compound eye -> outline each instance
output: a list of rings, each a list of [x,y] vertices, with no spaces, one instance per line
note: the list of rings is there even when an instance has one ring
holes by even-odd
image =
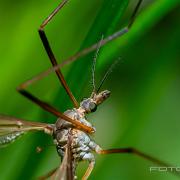
[[[89,107],[91,111],[91,112],[95,112],[97,110],[97,106],[94,102],[90,102]]]

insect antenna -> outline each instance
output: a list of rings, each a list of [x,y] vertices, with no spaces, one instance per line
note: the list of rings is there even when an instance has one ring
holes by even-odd
[[[119,63],[120,58],[119,60],[118,58],[118,60],[114,61],[109,68],[108,68],[100,82],[99,87],[97,89],[97,94],[99,92],[103,84],[114,68],[117,63]]]
[[[96,93],[96,85],[94,84],[96,84],[95,80],[95,76],[96,66],[97,59],[99,52],[103,39],[103,34],[101,38],[101,39],[97,45],[96,51],[94,57],[93,57],[92,72],[92,81],[93,89],[92,94]]]

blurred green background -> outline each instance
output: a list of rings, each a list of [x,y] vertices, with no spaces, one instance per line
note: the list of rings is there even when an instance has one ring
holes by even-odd
[[[119,65],[115,68],[102,88],[112,91],[111,98],[98,108],[97,112],[88,116],[96,127],[97,131],[93,137],[103,148],[124,147],[133,146],[146,153],[180,167],[180,144],[179,140],[180,134],[180,64],[180,25],[179,21],[180,15],[179,0],[160,0],[156,1],[144,0],[136,21],[129,33],[100,49],[96,73],[98,82],[106,70],[115,59],[121,58]],[[19,84],[51,66],[38,35],[37,30],[43,19],[58,5],[59,1],[36,0],[26,1],[0,0],[0,113],[30,120],[54,123],[57,119],[41,109],[17,93],[15,89]],[[127,23],[136,1],[118,0],[89,0],[85,1],[71,0],[46,28],[47,35],[59,62],[100,39],[102,34],[106,37],[122,27]],[[52,144],[52,139],[46,135],[38,132],[28,134],[9,146],[0,150],[0,179],[4,180],[27,179],[34,179],[45,174],[50,170],[59,165],[60,161],[55,148]],[[167,173],[150,173],[148,168],[154,164],[143,159],[127,154],[97,156],[97,162],[90,179],[130,179],[177,180],[177,176]],[[85,96],[89,95],[92,89],[91,84],[91,66],[94,52],[70,65],[65,66],[62,70],[69,85],[79,101]],[[57,107],[62,111],[73,106],[53,73],[42,80],[28,88],[33,93]],[[82,177],[88,163],[80,163],[78,170],[78,177]],[[37,154],[35,150],[37,146],[47,146],[41,154]]]

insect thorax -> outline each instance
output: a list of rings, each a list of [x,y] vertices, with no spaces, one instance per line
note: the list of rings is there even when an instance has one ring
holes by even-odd
[[[64,156],[64,153],[68,139],[68,137],[71,129],[71,132],[72,142],[71,147],[72,151],[74,160],[77,162],[83,160],[93,161],[94,159],[94,155],[93,157],[92,151],[96,151],[94,150],[99,147],[93,140],[91,140],[90,136],[84,132],[80,130],[73,128],[72,124],[59,118],[56,123],[55,125],[54,132],[54,142],[56,145],[58,154],[62,157]],[[64,114],[69,117],[73,119],[79,120],[82,123],[91,127],[92,127],[92,124],[88,122],[85,118],[84,114],[82,114],[75,108],[71,110],[67,110]]]

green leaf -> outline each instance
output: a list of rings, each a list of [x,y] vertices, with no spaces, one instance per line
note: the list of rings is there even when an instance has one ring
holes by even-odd
[[[103,86],[112,91],[111,99],[99,107],[97,113],[88,116],[97,127],[97,132],[94,138],[102,147],[110,148],[134,145],[148,153],[175,164],[179,163],[178,154],[180,145],[178,144],[179,108],[178,64],[179,30],[177,7],[178,1],[159,0],[142,8],[137,20],[128,34],[112,42],[100,50],[97,69],[97,81],[104,71],[106,66],[119,56],[123,56],[124,62],[117,67]],[[37,30],[43,19],[56,7],[59,2],[43,1],[1,1],[0,2],[1,31],[0,36],[1,40],[0,47],[1,51],[0,92],[0,114],[6,114],[29,120],[55,123],[56,118],[49,114],[19,95],[15,90],[18,84],[49,67],[50,63],[38,35]],[[128,4],[127,0],[117,0],[83,1],[75,0],[69,2],[66,6],[45,29],[50,42],[59,62],[80,50],[98,41],[102,35],[107,36],[116,31],[120,24],[121,18],[125,11]],[[60,159],[57,154],[51,138],[40,133],[26,135],[6,148],[0,150],[0,179],[33,179],[44,174],[59,165]],[[175,179],[172,175],[150,174],[148,169],[151,164],[147,162],[131,156],[115,155],[97,158],[97,164],[91,176],[92,179],[153,179]],[[94,53],[92,53],[63,69],[65,77],[75,96],[79,100],[84,96],[88,96],[91,91],[91,66]],[[28,88],[34,93],[63,111],[68,108],[72,108],[72,104],[54,74]],[[45,146],[44,150],[40,155],[35,152],[36,146]],[[78,170],[79,178],[85,172]],[[165,139],[160,138],[162,132]]]

